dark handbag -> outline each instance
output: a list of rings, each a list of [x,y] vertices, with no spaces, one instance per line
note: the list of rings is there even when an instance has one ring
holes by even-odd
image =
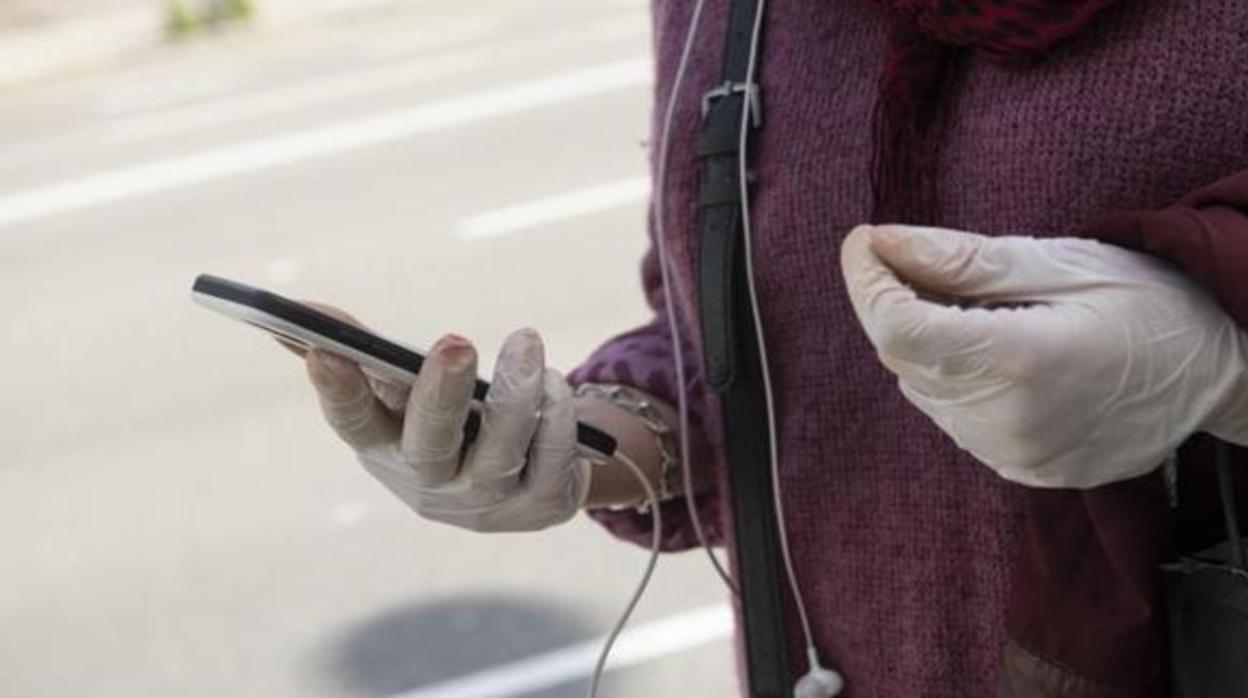
[[[1216,467],[1220,498],[1228,535],[1227,541],[1163,567],[1172,681],[1173,698],[1248,698],[1248,571],[1237,518],[1229,445],[1219,443],[1216,454]]]

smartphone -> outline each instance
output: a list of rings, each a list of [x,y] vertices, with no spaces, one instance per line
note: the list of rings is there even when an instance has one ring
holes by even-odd
[[[322,349],[353,361],[367,374],[379,380],[409,387],[420,372],[425,357],[420,351],[344,322],[310,307],[274,293],[216,276],[201,273],[192,285],[192,299],[203,306],[271,333],[283,341],[298,347]],[[589,425],[577,423],[578,445],[600,456],[611,457],[616,449],[616,439]],[[478,377],[473,392],[474,407],[465,423],[465,446],[477,438],[480,427],[479,407],[490,386]]]

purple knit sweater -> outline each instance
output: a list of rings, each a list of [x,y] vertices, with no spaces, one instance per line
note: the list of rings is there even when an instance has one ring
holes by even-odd
[[[957,447],[904,400],[855,321],[839,274],[839,242],[870,214],[871,117],[886,46],[886,22],[852,0],[801,0],[769,7],[761,63],[766,125],[753,136],[759,181],[752,194],[756,278],[777,406],[782,488],[791,549],[824,657],[846,675],[850,698],[985,698],[996,695],[1007,601],[1022,517],[1022,489],[1001,481]],[[1065,235],[1111,210],[1161,207],[1202,185],[1248,166],[1248,4],[1237,0],[1125,1],[1041,61],[1016,66],[968,58],[937,171],[941,213],[932,223],[987,234]],[[689,367],[692,415],[714,444],[721,491],[724,485],[717,399],[700,385],[693,258],[698,97],[717,82],[727,0],[709,0],[675,119],[665,200],[667,245],[676,273],[670,289],[661,285],[653,249],[643,261],[643,282],[655,321],[607,341],[569,379],[633,384],[676,402],[671,340],[662,310],[664,293],[674,294]],[[693,2],[655,1],[656,105],[666,104]],[[697,545],[682,505],[670,502],[664,509],[666,549],[677,550]],[[727,499],[714,494],[701,498],[703,517],[717,543],[731,545]],[[618,536],[647,543],[649,519],[626,513],[593,513]],[[796,618],[789,618],[793,647],[801,647]]]

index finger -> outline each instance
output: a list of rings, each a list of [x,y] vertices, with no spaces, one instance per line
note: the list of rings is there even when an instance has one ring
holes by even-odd
[[[1002,329],[998,312],[984,308],[965,308],[943,304],[922,297],[878,257],[870,245],[871,226],[860,226],[851,232],[842,244],[841,263],[847,290],[855,313],[873,345],[881,355],[953,373],[973,371],[984,366],[984,355],[995,347]]]

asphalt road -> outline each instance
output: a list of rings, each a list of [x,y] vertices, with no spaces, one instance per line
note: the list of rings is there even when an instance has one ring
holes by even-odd
[[[191,304],[188,287],[196,273],[211,272],[338,304],[390,335],[424,347],[451,329],[477,341],[487,377],[501,338],[523,324],[543,331],[551,364],[568,369],[600,341],[646,319],[637,266],[643,251],[645,140],[650,94],[645,3],[483,0],[346,14],[278,34],[244,33],[162,52],[137,65],[0,95],[0,431],[0,696],[577,696],[587,687],[586,643],[605,633],[629,596],[647,556],[583,520],[537,535],[480,536],[421,521],[372,481],[323,425],[299,363],[260,334]],[[666,556],[634,622],[641,633],[609,679],[608,696],[730,696],[735,681],[721,589],[703,556]]]

